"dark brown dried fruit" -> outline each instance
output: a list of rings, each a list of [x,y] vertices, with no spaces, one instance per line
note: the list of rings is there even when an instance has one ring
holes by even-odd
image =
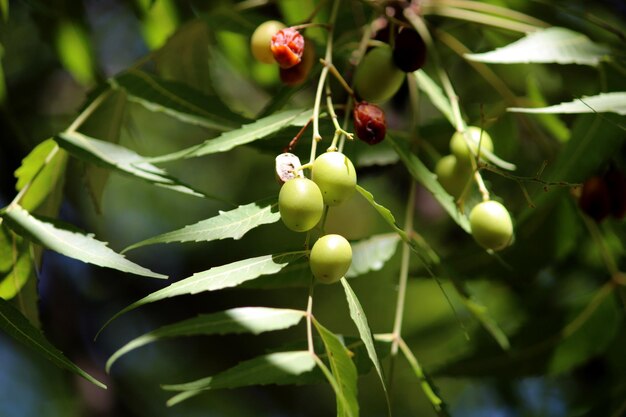
[[[607,187],[611,205],[611,215],[618,219],[622,219],[626,214],[626,175],[620,170],[614,166],[611,166],[604,176],[604,181]]]
[[[301,61],[305,45],[304,37],[295,28],[290,27],[278,31],[272,38],[270,48],[275,59],[281,68],[290,68],[296,65]]]
[[[581,210],[597,222],[600,222],[606,218],[611,212],[611,201],[608,188],[603,178],[598,176],[593,176],[586,180],[583,185],[581,194],[578,203]]]
[[[377,144],[385,138],[386,132],[386,123],[384,111],[379,107],[373,104],[362,101],[362,102],[357,103],[353,111],[354,129],[359,139],[371,145]]]
[[[427,50],[424,42],[420,36],[415,30],[407,28],[402,28],[396,37],[393,52],[393,59],[396,66],[404,72],[413,72],[423,67],[425,63]]]

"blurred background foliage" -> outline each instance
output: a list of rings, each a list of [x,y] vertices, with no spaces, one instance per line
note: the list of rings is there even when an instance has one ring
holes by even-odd
[[[490,190],[507,205],[516,221],[516,244],[496,257],[483,252],[447,215],[424,188],[416,188],[415,230],[439,253],[441,265],[437,282],[412,258],[403,333],[406,341],[437,385],[453,416],[617,416],[626,415],[626,332],[623,288],[597,298],[611,278],[600,245],[624,268],[625,221],[609,220],[597,225],[582,216],[570,187],[548,186],[484,172]],[[165,79],[177,81],[218,99],[243,116],[255,118],[274,97],[284,97],[291,107],[311,107],[320,66],[316,66],[307,83],[295,90],[280,85],[277,68],[254,61],[247,46],[255,26],[271,18],[295,25],[310,16],[318,2],[311,0],[257,1],[91,0],[1,1],[4,19],[0,25],[1,77],[0,203],[5,207],[15,195],[14,171],[35,146],[68,126],[99,84],[127,69],[144,66]],[[113,323],[95,343],[92,337],[106,320],[130,303],[165,284],[95,267],[49,252],[42,253],[38,280],[31,279],[13,302],[24,311],[37,302],[41,327],[49,339],[78,365],[109,385],[106,391],[58,369],[0,333],[0,416],[59,416],[332,416],[336,402],[328,385],[244,388],[205,393],[171,409],[164,406],[168,396],[159,386],[206,376],[304,336],[304,325],[273,334],[182,338],[149,345],[121,359],[109,376],[103,372],[105,360],[130,339],[156,327],[196,315],[248,304],[304,309],[308,292],[303,288],[266,290],[238,289],[180,297],[144,307]],[[455,51],[453,37],[474,53],[490,50],[518,39],[518,33],[440,16],[428,16],[440,54],[471,125],[484,125],[494,139],[497,155],[518,165],[517,176],[532,177],[547,163],[544,180],[577,184],[613,164],[626,170],[624,118],[612,115],[525,116],[504,111],[514,103],[541,106],[603,91],[626,90],[625,74],[619,66],[493,65],[489,67],[505,87],[498,92]],[[230,206],[221,201],[200,199],[149,186],[69,158],[59,217],[92,233],[118,251],[140,240],[207,218]],[[294,132],[228,152],[165,165],[170,173],[206,193],[240,205],[277,194],[272,162]],[[217,132],[188,124],[130,101],[120,91],[110,96],[80,130],[153,157],[202,142]],[[154,245],[128,253],[131,260],[177,279],[225,262],[301,247],[301,237],[276,224],[256,228],[240,241]],[[486,2],[521,11],[553,25],[571,28],[613,48],[614,55],[624,63],[626,7],[622,1],[539,1],[493,0]],[[363,143],[349,143],[345,150],[358,167],[359,183],[401,220],[412,182],[389,145],[366,149]],[[374,333],[391,332],[401,255],[399,250],[383,268],[352,281]],[[326,229],[355,240],[390,231],[386,223],[357,195],[345,205],[332,210]],[[360,37],[359,30],[375,13],[364,1],[344,0],[337,23],[335,63],[350,78],[348,60]],[[426,143],[421,158],[430,169],[447,148],[453,129],[424,96],[420,98],[417,134]],[[392,391],[395,416],[435,415],[409,367],[402,360],[396,367]],[[336,285],[316,288],[316,318],[339,334],[355,334],[341,287]],[[477,322],[453,286],[463,286],[510,338],[511,349],[505,352]],[[363,417],[386,414],[383,394],[374,372],[359,379],[359,400]],[[406,84],[386,109],[390,127],[401,136],[412,124]],[[323,57],[324,33],[320,28],[306,31]],[[314,20],[325,22],[329,7],[322,7]],[[309,148],[305,139],[295,152],[304,158]],[[339,87],[333,84],[337,104],[346,101]],[[432,59],[425,70],[432,73]]]

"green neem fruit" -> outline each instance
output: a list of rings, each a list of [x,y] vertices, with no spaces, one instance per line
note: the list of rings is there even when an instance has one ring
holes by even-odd
[[[375,48],[369,51],[363,58],[356,70],[354,80],[354,86],[357,93],[363,100],[374,103],[381,103],[387,101],[398,91],[402,84],[406,74],[394,64],[391,47],[384,45]]]
[[[481,158],[483,154],[481,151],[485,149],[493,153],[493,143],[491,137],[486,131],[474,126],[468,126],[467,130],[472,141],[472,154],[475,155],[478,149],[478,144],[480,139]],[[452,137],[450,143],[450,149],[453,155],[455,155],[458,161],[462,163],[469,163],[470,159],[470,150],[466,141],[462,133],[456,132]]]
[[[471,211],[469,216],[472,234],[476,242],[484,248],[496,251],[503,249],[509,245],[513,236],[513,225],[508,211],[501,203],[494,201],[484,201],[475,206]]]
[[[356,188],[356,173],[353,165],[349,158],[342,153],[338,152],[327,152],[317,157],[312,166],[312,179],[319,187],[322,193],[324,203],[329,206],[334,206],[340,204],[351,196]]]
[[[318,186],[312,181],[306,178],[296,178],[286,181],[281,188],[279,195],[279,209],[282,221],[291,230],[299,232],[307,231],[313,228],[320,220],[323,213],[324,205],[322,195]]]
[[[439,182],[448,193],[454,197],[458,198],[463,191],[472,173],[471,167],[467,164],[459,164],[455,155],[446,155],[439,160],[436,165],[435,170]]]
[[[336,282],[342,278],[348,270],[351,264],[352,258],[352,252],[350,244],[343,236],[335,234],[330,234],[322,237],[317,240],[312,249],[310,255],[310,266],[314,277],[323,283],[328,284]]]
[[[275,63],[274,56],[271,50],[271,46],[270,46],[272,38],[278,31],[286,27],[282,22],[271,20],[263,23],[256,28],[251,38],[250,45],[252,54],[258,61],[269,64]]]

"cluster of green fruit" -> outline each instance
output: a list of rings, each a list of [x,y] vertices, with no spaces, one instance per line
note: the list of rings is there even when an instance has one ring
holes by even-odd
[[[472,179],[473,171],[471,160],[474,156],[479,161],[483,156],[483,150],[493,152],[493,141],[487,132],[475,126],[468,126],[467,131],[467,137],[461,132],[455,132],[450,141],[450,154],[443,157],[439,160],[435,168],[435,172],[442,187],[455,198],[459,198]],[[479,203],[471,211],[469,216],[472,234],[477,243],[487,249],[497,251],[509,246],[513,237],[513,227],[511,218],[507,210],[501,203],[491,200]]]
[[[282,185],[279,195],[279,209],[282,221],[289,229],[299,232],[304,232],[313,229],[321,220],[326,206],[337,206],[349,198],[354,192],[356,188],[356,172],[350,159],[341,152],[330,151],[318,156],[311,166],[311,180],[301,175],[301,169],[294,178],[289,179]],[[319,238],[312,247],[310,254],[310,267],[315,278],[321,282],[328,284],[336,282],[348,272],[352,259],[352,252],[350,244],[343,236],[336,234],[328,234]]]

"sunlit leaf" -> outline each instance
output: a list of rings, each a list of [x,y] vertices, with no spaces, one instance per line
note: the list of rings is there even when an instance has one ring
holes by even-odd
[[[30,183],[28,189],[20,200],[20,204],[27,210],[32,211],[39,207],[48,196],[61,181],[65,172],[65,168],[67,160],[67,155],[65,151],[61,149],[53,139],[48,139],[36,146],[23,160],[21,166],[14,172],[17,179],[16,189],[20,192],[26,185]]]
[[[277,273],[306,254],[305,250],[274,255],[267,255],[251,258],[212,268],[176,282],[141,299],[123,309],[108,320],[100,331],[104,329],[107,325],[120,316],[125,313],[146,304],[164,299],[187,294],[195,294],[207,291],[213,291],[236,286],[264,275]]]
[[[95,77],[92,46],[87,32],[80,24],[67,20],[59,23],[55,35],[55,45],[60,59],[63,65],[79,83],[87,85],[93,82]]]
[[[605,46],[594,43],[585,35],[565,28],[557,27],[551,27],[527,35],[523,38],[506,46],[497,49],[493,51],[477,54],[464,54],[467,59],[481,62],[506,64],[521,63],[542,63],[575,64],[597,66],[609,53],[609,49]]]
[[[386,398],[389,414],[391,415],[389,398],[382,368],[375,347],[371,331],[364,311],[356,295],[345,278],[342,278],[341,280],[349,307],[351,317],[357,328],[362,341],[367,351],[368,355],[374,366],[381,382]]]
[[[259,334],[265,332],[284,329],[298,324],[306,313],[302,311],[287,309],[281,309],[258,307],[242,307],[211,314],[201,315],[197,317],[161,327],[138,337],[129,342],[113,354],[107,362],[106,367],[108,373],[114,362],[122,356],[139,347],[167,338],[182,336],[236,333],[246,333]]]
[[[220,131],[226,131],[234,129],[247,122],[245,118],[229,110],[227,106],[217,97],[212,95],[207,95],[182,83],[162,79],[154,75],[138,70],[130,70],[108,81],[114,89],[123,89],[128,95],[128,100],[139,104],[151,111],[164,113],[186,123]]]
[[[55,224],[50,220],[45,220],[35,217],[18,205],[11,205],[3,212],[2,217],[7,225],[17,233],[29,238],[47,248],[81,261],[138,275],[155,278],[167,278],[167,276],[153,272],[128,260],[123,256],[110,249],[105,242],[96,240],[90,235],[77,232],[59,224]]]
[[[612,92],[591,96],[584,96],[573,101],[563,103],[546,107],[530,108],[525,108],[515,107],[507,108],[508,111],[513,112],[549,114],[557,113],[558,114],[581,113],[596,113],[611,112],[626,116],[626,92]]]
[[[166,171],[149,163],[140,155],[122,146],[92,138],[77,132],[63,132],[56,137],[60,145],[76,157],[93,163],[148,182],[155,185],[190,195],[206,197],[206,195],[187,186],[167,174]]]
[[[389,259],[395,254],[400,238],[396,233],[388,234],[375,235],[357,242],[351,243],[353,256],[350,268],[346,274],[347,279],[373,271],[379,271]]]
[[[420,69],[414,73],[415,78],[420,89],[427,95],[431,102],[448,120],[455,128],[456,124],[454,118],[452,108],[448,99],[440,88],[424,71]]]
[[[236,366],[214,376],[200,379],[189,383],[163,386],[163,390],[184,391],[173,397],[167,402],[168,406],[172,406],[201,393],[204,390],[212,390],[228,388],[235,388],[256,385],[263,385],[274,384],[278,385],[297,384],[303,375],[314,370],[315,364],[313,355],[307,351],[294,351],[273,353],[242,362]]]
[[[357,370],[351,358],[348,350],[337,336],[320,324],[317,320],[312,320],[324,343],[328,359],[336,385],[331,383],[336,394],[337,398],[337,417],[358,417],[359,413],[359,406],[357,398]]]
[[[42,333],[37,329],[18,311],[14,308],[6,301],[0,298],[0,328],[9,335],[21,343],[34,350],[45,357],[51,362],[60,368],[68,370],[84,378],[99,387],[107,389],[105,385],[84,371],[68,359],[46,339]]]
[[[403,142],[387,136],[387,139],[397,151],[401,159],[409,171],[409,173],[431,193],[448,213],[453,220],[464,230],[468,233],[470,233],[469,221],[465,215],[459,211],[455,203],[455,199],[446,192],[436,179],[436,175],[428,170],[426,167],[415,154],[413,154]]]
[[[258,120],[250,124],[245,125],[238,129],[224,133],[215,138],[207,140],[203,143],[174,153],[154,158],[150,158],[152,162],[162,162],[197,157],[210,154],[228,151],[238,146],[245,145],[257,140],[263,139],[277,132],[298,120],[304,111],[302,110],[286,110]]]
[[[141,27],[143,36],[146,43],[150,49],[156,49],[162,46],[168,38],[176,29],[178,22],[177,10],[173,0],[156,0],[152,6],[144,9],[144,14],[141,20]]]
[[[229,211],[222,211],[216,216],[185,227],[181,229],[156,236],[134,244],[127,248],[124,252],[139,247],[158,243],[202,241],[209,241],[230,238],[237,240],[249,231],[259,226],[276,222],[281,218],[274,198],[271,199],[248,204]]]
[[[33,269],[33,264],[30,254],[30,246],[27,241],[8,230],[4,225],[0,225],[0,298],[8,300],[14,297],[22,288],[30,277]]]

